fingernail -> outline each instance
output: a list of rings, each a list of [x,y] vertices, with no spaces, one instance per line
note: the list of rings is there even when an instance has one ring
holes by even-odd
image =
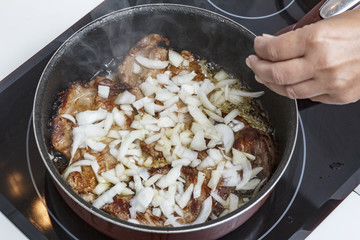
[[[265,38],[272,38],[275,36],[268,34],[265,33],[261,35]]]
[[[252,69],[251,64],[249,57],[247,57],[245,61],[246,65],[251,69]]]

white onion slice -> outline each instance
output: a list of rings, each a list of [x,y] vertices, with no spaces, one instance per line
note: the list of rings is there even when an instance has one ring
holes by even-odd
[[[163,61],[155,59],[151,59],[141,56],[136,56],[135,58],[138,63],[147,68],[152,69],[163,69],[167,67],[169,63],[168,61]]]
[[[145,96],[149,96],[155,93],[158,89],[158,87],[146,81],[142,83],[139,86],[140,89]]]
[[[254,92],[249,92],[237,89],[231,89],[231,94],[239,96],[244,97],[256,98],[261,96],[264,95],[264,91]]]
[[[110,91],[110,87],[108,86],[102,85],[98,85],[98,96],[99,96],[106,99],[108,98]]]
[[[240,112],[238,109],[234,109],[224,117],[224,123],[227,124],[228,124],[238,116]]]
[[[192,141],[190,145],[190,149],[192,149],[198,151],[202,151],[206,149],[207,148],[206,143],[204,136],[204,132],[202,131],[197,131],[194,136]]]
[[[147,187],[151,186],[152,185],[157,181],[164,175],[161,174],[156,174],[152,176],[144,182],[144,186]]]
[[[72,115],[68,114],[62,114],[61,117],[69,120],[75,124],[76,124],[76,120]]]
[[[87,140],[86,138],[86,143],[88,147],[89,147],[93,150],[97,152],[100,152],[104,150],[107,145],[101,142],[95,141],[89,138]]]
[[[217,81],[220,81],[228,78],[229,77],[227,73],[223,70],[221,70],[214,75],[214,79]]]
[[[138,192],[137,192],[135,197],[136,199],[137,207],[136,205],[136,210],[140,211],[141,212],[145,212],[146,208],[147,209],[151,202],[154,195],[154,191],[153,188],[149,187],[144,187]]]
[[[232,193],[231,192],[228,198],[229,206],[229,210],[232,211],[236,210],[238,208],[239,204],[239,197],[236,195]]]
[[[212,198],[210,195],[207,199],[206,198],[202,204],[202,207],[200,213],[197,218],[192,224],[193,225],[203,223],[207,220],[211,213],[212,209]]]
[[[78,125],[94,124],[93,123],[103,120],[107,117],[108,113],[107,111],[100,108],[97,110],[89,110],[82,112],[79,113],[75,115]]]
[[[138,74],[140,73],[142,69],[141,68],[138,64],[134,62],[133,67],[133,73]]]
[[[179,67],[183,61],[184,60],[182,56],[178,53],[172,50],[169,50],[168,55],[169,60],[172,65],[176,67]]]
[[[117,97],[114,102],[116,104],[132,104],[136,99],[135,95],[131,94],[129,91],[125,90],[124,92],[120,93]]]
[[[189,105],[188,108],[190,114],[196,122],[197,122],[204,125],[205,126],[212,126],[211,122],[209,120],[203,112],[197,107],[196,107]]]
[[[204,92],[200,91],[199,93],[198,91],[198,95],[200,100],[205,108],[209,109],[211,111],[215,111],[216,109],[216,108],[209,100]]]
[[[229,86],[234,84],[240,81],[237,79],[224,79],[226,80],[222,80],[216,83],[215,85],[215,89],[222,88],[226,86],[226,85],[230,85]]]
[[[195,185],[191,183],[187,188],[183,194],[182,194],[177,202],[180,208],[183,209],[188,203],[191,197],[193,190],[194,186]]]
[[[100,208],[107,203],[109,203],[113,202],[113,198],[116,194],[120,194],[126,186],[126,184],[121,182],[114,185],[114,186],[105,192],[94,201],[92,205],[97,208]]]
[[[242,185],[241,190],[252,190],[256,188],[257,186],[261,181],[260,179],[256,178],[254,179],[253,179],[249,181],[243,186]]]
[[[229,206],[228,207],[228,202],[226,201],[215,192],[213,190],[210,194],[214,199],[215,200],[221,204],[224,208],[228,208]]]
[[[124,123],[125,125],[126,119],[123,111],[119,111],[115,106],[112,111],[113,117],[113,118],[115,122],[118,126],[123,127]]]
[[[192,73],[180,74],[178,75],[173,77],[172,80],[175,84],[179,86],[183,84],[188,83],[196,76],[196,73],[194,72],[190,72]]]
[[[219,124],[215,125],[215,128],[218,133],[222,135],[221,136],[224,146],[226,154],[227,153],[229,153],[233,145],[234,141],[234,134],[231,128],[228,126],[224,124]]]
[[[131,131],[123,140],[119,149],[117,158],[119,162],[120,161],[123,161],[127,152],[127,151],[132,143],[137,139],[143,140],[145,133],[143,130],[133,130],[135,131]]]
[[[213,112],[206,109],[204,109],[205,113],[211,118],[217,122],[221,123],[224,122],[224,118],[220,116]]]
[[[195,184],[193,192],[193,196],[195,199],[201,196],[202,185],[205,179],[205,173],[204,173],[200,171],[198,173],[197,180],[196,184]]]
[[[108,183],[100,183],[94,188],[93,193],[94,193],[98,195],[100,195],[110,188],[110,185],[112,184]]]
[[[156,184],[159,188],[163,189],[175,183],[177,179],[180,175],[181,174],[181,170],[182,166],[180,165],[177,166],[172,168],[167,174],[167,175],[162,176],[156,183]]]

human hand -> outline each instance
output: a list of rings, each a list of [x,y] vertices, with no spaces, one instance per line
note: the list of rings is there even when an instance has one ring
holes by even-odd
[[[256,80],[281,95],[294,99],[308,98],[314,101],[332,104],[344,104],[354,102],[360,99],[360,9],[349,11],[341,14],[295,30],[276,37],[264,34],[255,38],[254,45],[256,55],[250,55],[246,60],[246,64],[253,70]]]

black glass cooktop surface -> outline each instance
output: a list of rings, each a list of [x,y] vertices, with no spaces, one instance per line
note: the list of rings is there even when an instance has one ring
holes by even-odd
[[[42,72],[53,53],[71,34],[89,22],[109,12],[138,4],[165,2],[188,4],[217,12],[238,22],[256,34],[273,33],[298,20],[315,5],[316,1],[303,0],[289,1],[266,0],[260,1],[236,1],[200,0],[198,1],[105,1],[10,75],[0,82],[0,172],[0,210],[22,231],[31,239],[102,239],[106,237],[88,226],[69,210],[56,191],[43,166],[34,140],[30,118],[36,86]],[[252,218],[238,229],[227,235],[224,239],[246,238],[251,239],[304,239],[360,182],[360,149],[357,145],[360,129],[357,125],[360,121],[360,102],[342,106],[333,106],[320,104],[307,108],[301,108],[300,113],[304,132],[299,132],[296,149],[288,170],[266,202]],[[274,16],[260,19],[246,19],[235,16],[261,16],[270,14],[277,11],[282,11]],[[69,226],[69,222],[77,222],[81,226],[75,229]]]

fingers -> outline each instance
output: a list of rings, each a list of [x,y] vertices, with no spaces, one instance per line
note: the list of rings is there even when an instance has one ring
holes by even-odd
[[[262,80],[262,81],[280,85],[286,85],[293,84],[309,79],[313,78],[313,67],[303,58],[297,58],[285,61],[275,62],[271,62],[261,59],[254,55],[250,55],[246,60],[246,63],[254,72],[257,77]]]
[[[297,30],[286,33],[276,37],[269,35],[264,34],[263,36],[259,36],[255,38],[254,44],[254,48],[256,53],[260,58],[265,59],[269,61],[281,61],[290,59],[300,57],[304,55],[306,49],[305,38],[306,34],[304,29],[297,29]]]
[[[315,98],[316,97],[322,95],[326,93],[326,89],[324,87],[320,82],[313,79],[311,79],[302,82],[290,85],[279,85],[267,82],[263,82],[263,84],[273,91],[283,96],[293,99]],[[255,76],[255,79],[260,82],[262,82],[262,80],[258,78],[260,77]]]

